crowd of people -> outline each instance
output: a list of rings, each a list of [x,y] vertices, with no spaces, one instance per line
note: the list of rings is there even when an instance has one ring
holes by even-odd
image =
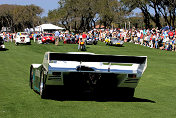
[[[176,51],[176,30],[173,30],[166,27],[167,28],[160,29],[160,30],[156,28],[148,29],[142,28],[144,29],[136,29],[134,28],[129,30],[121,29],[114,29],[96,30],[92,30],[87,33],[87,38],[92,37],[96,37],[100,40],[103,41],[108,37],[114,37],[124,41],[125,42],[129,42],[133,43],[138,44],[152,48],[171,51]]]
[[[132,42],[136,44],[138,44],[152,48],[171,51],[176,51],[176,31],[168,28],[164,28],[159,30],[156,28],[150,29],[152,30],[147,29],[143,28],[145,29],[137,30],[139,29],[126,30],[122,31],[121,35],[121,39],[125,41],[126,42]]]
[[[129,30],[121,29],[95,29],[87,32],[79,33],[69,33],[68,31],[62,32],[57,31],[53,34],[58,41],[57,42],[56,40],[57,46],[59,41],[63,41],[65,43],[79,43],[80,39],[85,42],[86,40],[93,39],[99,40],[103,42],[106,38],[111,37],[117,38],[124,41],[125,42],[129,42],[133,43],[138,44],[152,48],[171,51],[176,51],[176,30],[173,30],[168,27],[169,28],[158,29],[156,28],[148,29],[142,28],[144,29],[139,29],[133,28]],[[3,39],[7,41],[13,41],[14,37],[15,37],[15,33],[4,33],[0,34],[3,35]],[[38,34],[42,34],[40,33],[33,33],[32,38],[34,38],[35,39]]]

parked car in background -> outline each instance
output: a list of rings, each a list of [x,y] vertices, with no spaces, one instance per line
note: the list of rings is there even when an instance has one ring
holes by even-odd
[[[112,45],[119,46],[123,46],[124,42],[125,41],[123,41],[118,38],[115,38],[109,37],[105,39],[106,46],[107,45]]]
[[[0,49],[5,49],[4,41],[2,37],[0,35]]]
[[[54,34],[50,33],[44,33],[42,39],[42,43],[55,43],[55,41]]]
[[[4,37],[3,33],[0,33],[0,37],[4,38]]]
[[[98,38],[94,37],[96,38],[93,37],[92,38],[88,38],[85,42],[87,43],[85,44],[92,45],[92,44],[96,45],[98,41]]]
[[[16,45],[21,44],[26,44],[30,45],[31,43],[29,36],[30,35],[26,32],[17,32],[17,33],[14,39]]]

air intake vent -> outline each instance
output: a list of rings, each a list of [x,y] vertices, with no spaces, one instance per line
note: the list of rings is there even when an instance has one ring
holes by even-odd
[[[89,67],[83,66],[79,66],[75,69],[78,71],[93,71],[95,70]]]

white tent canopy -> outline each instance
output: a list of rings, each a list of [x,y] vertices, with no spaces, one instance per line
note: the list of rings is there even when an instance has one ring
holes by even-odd
[[[41,32],[46,31],[51,30],[49,31],[54,30],[61,30],[66,29],[52,24],[43,24],[35,27],[35,31],[43,31]]]

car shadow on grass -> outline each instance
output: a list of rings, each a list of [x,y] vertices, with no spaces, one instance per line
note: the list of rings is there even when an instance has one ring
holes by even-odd
[[[123,46],[114,46],[117,47],[122,48],[126,46],[121,45]]]
[[[49,94],[47,98],[48,100],[63,101],[88,101],[105,102],[143,102],[156,103],[155,101],[143,98],[132,97],[124,96],[126,97],[119,96],[116,94],[102,94],[101,92],[101,94],[94,92],[86,91],[86,92],[64,91],[61,92],[57,91],[58,92],[53,92]]]
[[[126,47],[122,45],[122,46],[115,45],[111,45],[110,47],[122,48]],[[108,46],[110,45],[106,45]]]
[[[68,96],[53,96],[47,99],[58,101],[89,101],[104,102],[146,102],[155,103],[157,102],[148,99],[140,98],[133,97],[131,98],[115,97],[113,98],[109,96],[104,97],[100,97],[102,98],[95,96],[97,97],[93,96],[87,96],[89,97],[84,96],[70,96],[66,95]]]
[[[10,50],[6,48],[2,48],[4,49],[0,49],[0,51],[5,51]]]

